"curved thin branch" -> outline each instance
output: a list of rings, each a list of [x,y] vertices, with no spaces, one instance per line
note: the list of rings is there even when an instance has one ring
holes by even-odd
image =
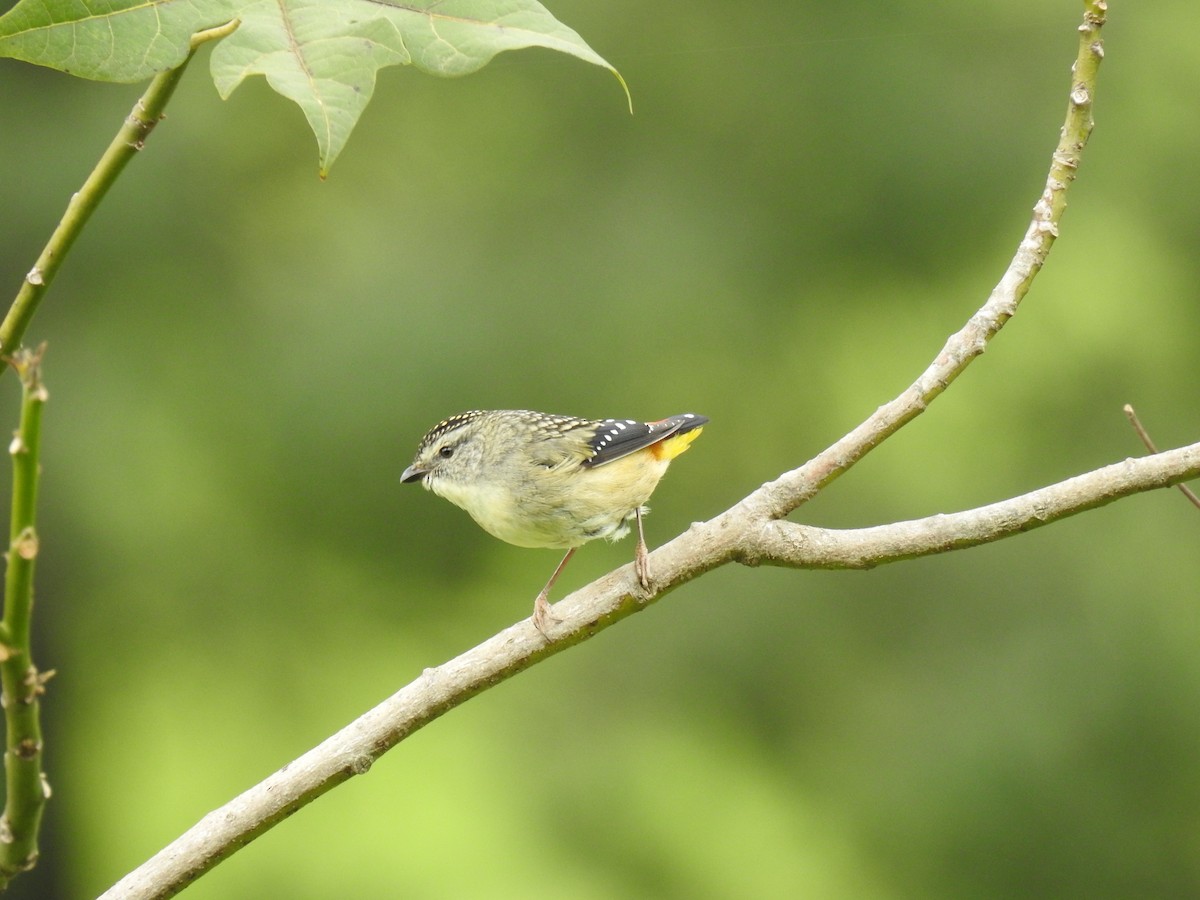
[[[904,393],[883,406],[852,431],[802,467],[787,472],[746,499],[748,509],[770,518],[780,518],[803,504],[897,430],[918,415],[985,350],[989,341],[1017,311],[1018,306],[1044,263],[1059,232],[1059,224],[1066,207],[1067,191],[1074,179],[1094,123],[1092,113],[1098,69],[1104,53],[1100,32],[1107,15],[1106,0],[1086,0],[1065,120],[1042,194],[1034,207],[1031,222],[1011,262],[982,308],[950,338],[928,367]]]

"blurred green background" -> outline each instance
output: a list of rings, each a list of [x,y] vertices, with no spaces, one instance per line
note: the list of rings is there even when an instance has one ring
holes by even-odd
[[[446,502],[397,481],[423,431],[446,414],[474,407],[518,406],[594,416],[655,417],[694,409],[713,422],[660,488],[646,529],[652,547],[813,455],[907,385],[990,291],[1024,231],[1061,124],[1082,4],[1069,0],[634,4],[556,0],[550,8],[623,72],[634,95],[635,115],[605,71],[540,50],[504,55],[476,76],[452,82],[391,68],[327,183],[300,113],[257,80],[219,101],[201,54],[143,155],[133,162],[73,252],[27,337],[49,341],[37,662],[59,670],[45,701],[50,801],[42,866],[18,882],[12,897],[92,897],[195,822],[420,674],[525,615],[558,554],[501,545]],[[211,872],[187,898],[472,897],[1176,897],[1200,895],[1200,517],[1176,493],[1156,491],[996,545],[860,573],[724,568],[688,585],[648,611],[456,710]],[[1120,409],[1131,401],[1164,448],[1197,439],[1200,242],[1200,71],[1194,2],[1113,3],[1093,135],[1057,247],[1020,313],[968,373],[925,414],[795,516],[817,525],[858,526],[974,507],[1142,452]],[[0,60],[0,276],[14,293],[53,225],[140,92]],[[562,593],[632,559],[632,542],[588,545],[565,573]],[[17,383],[0,382],[0,407],[15,426]]]

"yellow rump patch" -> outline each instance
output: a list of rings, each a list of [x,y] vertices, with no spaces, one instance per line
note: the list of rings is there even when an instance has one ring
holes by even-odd
[[[655,444],[650,448],[656,459],[670,461],[684,452],[689,446],[703,431],[703,427],[697,427],[683,434],[677,434]]]

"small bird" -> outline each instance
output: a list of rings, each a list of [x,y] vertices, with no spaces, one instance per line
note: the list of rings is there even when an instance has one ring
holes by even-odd
[[[412,464],[401,474],[402,483],[418,482],[468,512],[485,531],[508,543],[529,548],[566,548],[565,555],[534,602],[533,623],[543,633],[552,615],[547,595],[576,549],[590,540],[603,537],[613,542],[627,535],[633,521],[639,530],[634,569],[643,587],[649,587],[647,551],[642,530],[644,506],[670,464],[701,432],[708,419],[691,412],[648,423],[625,419],[595,420],[523,410],[475,410],[454,415],[437,424],[422,438]]]

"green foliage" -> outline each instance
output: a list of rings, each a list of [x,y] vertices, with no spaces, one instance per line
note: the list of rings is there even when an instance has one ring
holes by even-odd
[[[0,18],[0,54],[55,69],[84,78],[116,82],[138,82],[179,65],[187,57],[191,36],[198,31],[229,21],[234,16],[235,0],[72,0],[22,0]]]
[[[183,63],[193,33],[237,18],[240,28],[222,41],[212,56],[212,75],[222,96],[227,98],[248,75],[263,75],[275,90],[300,106],[318,141],[321,173],[327,173],[371,98],[378,68],[410,64],[429,74],[451,77],[474,73],[503,51],[539,46],[562,52],[618,73],[574,31],[559,22],[537,0],[413,0],[402,5],[361,0],[267,0],[245,3],[238,0],[80,0],[23,0],[0,19],[0,54],[97,80],[135,83]]]

